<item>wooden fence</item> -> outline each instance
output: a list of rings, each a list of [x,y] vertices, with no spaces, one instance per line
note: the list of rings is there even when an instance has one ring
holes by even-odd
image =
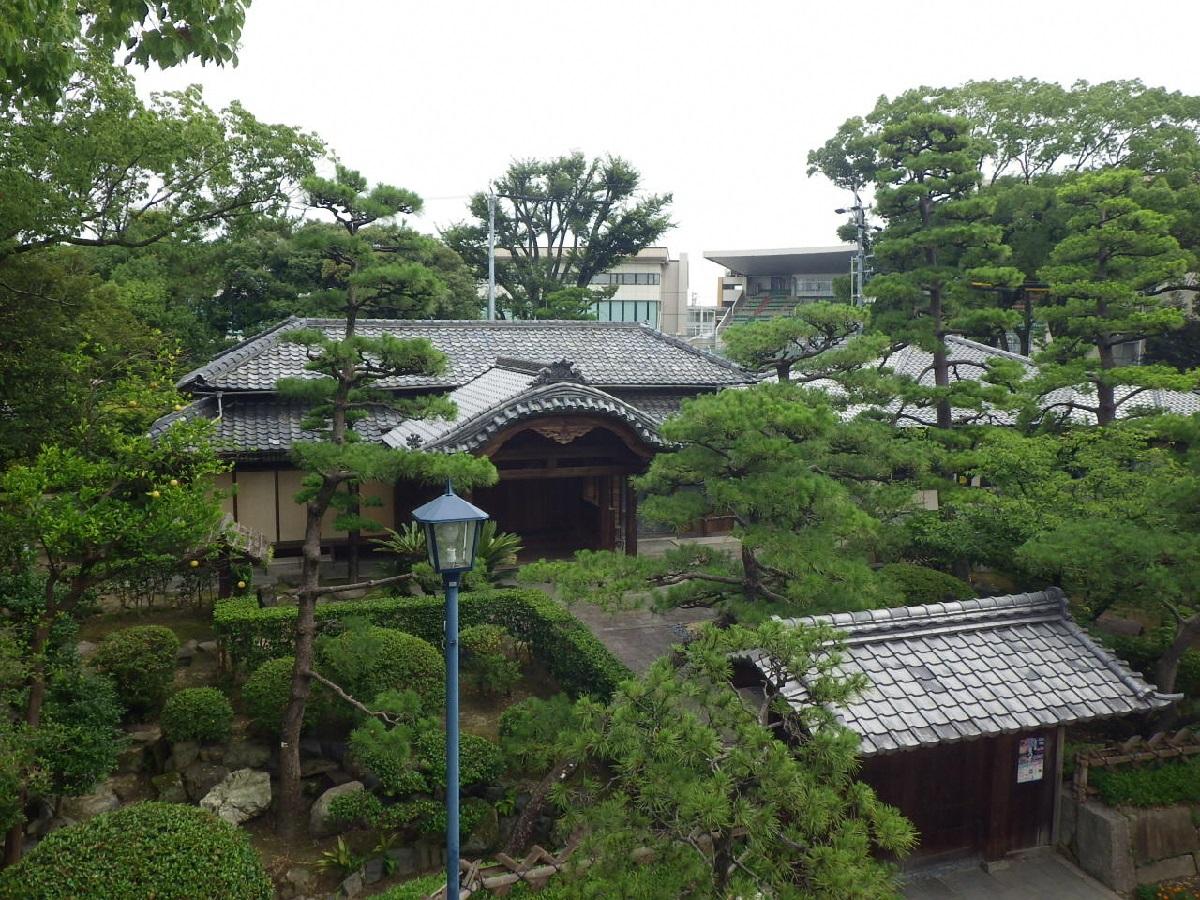
[[[1090,768],[1106,768],[1126,764],[1160,761],[1200,754],[1200,733],[1188,728],[1184,728],[1172,734],[1160,731],[1149,738],[1137,736],[1118,744],[1098,749],[1080,751],[1076,758],[1076,766],[1073,778],[1073,788],[1075,795],[1080,802],[1086,801],[1089,794],[1096,790],[1088,784],[1088,777]]]

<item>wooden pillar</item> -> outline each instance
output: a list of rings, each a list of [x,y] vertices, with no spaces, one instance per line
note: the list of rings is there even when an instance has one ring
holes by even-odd
[[[232,596],[233,590],[233,579],[231,555],[228,546],[223,546],[219,553],[217,564],[218,584],[218,598],[226,599]]]
[[[623,487],[625,492],[624,515],[625,539],[625,551],[627,555],[637,556],[637,496],[629,475],[624,475],[622,479]]]
[[[990,769],[988,784],[983,857],[985,861],[995,861],[1003,858],[1009,850],[1009,834],[1011,797],[1015,782],[1015,749],[1018,735],[1001,735],[991,739]]]

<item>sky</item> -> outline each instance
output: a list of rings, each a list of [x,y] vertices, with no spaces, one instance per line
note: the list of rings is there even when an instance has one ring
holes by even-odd
[[[666,0],[534,3],[499,0],[255,0],[249,9],[236,69],[189,64],[165,71],[137,71],[139,91],[173,90],[198,82],[214,107],[239,99],[260,120],[295,125],[319,134],[341,161],[369,179],[411,188],[426,199],[424,214],[410,224],[429,233],[466,217],[466,195],[483,189],[515,159],[551,157],[571,152],[622,156],[641,171],[646,192],[673,193],[673,228],[660,243],[690,256],[692,288],[701,303],[714,303],[720,267],[703,259],[704,251],[833,244],[848,197],[819,176],[805,176],[807,152],[827,140],[844,119],[869,112],[877,98],[920,85],[947,86],[969,80],[1023,76],[1064,83],[1132,78],[1191,94],[1200,94],[1200,69],[1188,48],[1200,28],[1200,4],[1192,0],[1058,0],[858,2]]]

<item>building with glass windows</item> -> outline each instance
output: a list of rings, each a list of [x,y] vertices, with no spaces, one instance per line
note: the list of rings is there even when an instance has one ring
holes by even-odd
[[[725,267],[727,273],[719,279],[718,296],[723,311],[720,322],[721,326],[791,313],[799,305],[810,302],[835,299],[833,284],[835,278],[849,275],[851,263],[856,253],[856,244],[843,244],[838,246],[732,251],[705,251],[705,258]]]
[[[688,334],[689,281],[687,254],[681,253],[677,259],[672,259],[667,247],[648,247],[609,271],[595,276],[590,283],[597,287],[616,287],[611,298],[595,303],[594,311],[599,321],[628,322],[643,322],[669,334],[684,336]]]

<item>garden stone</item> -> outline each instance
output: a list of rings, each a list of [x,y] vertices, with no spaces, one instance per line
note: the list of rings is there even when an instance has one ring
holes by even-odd
[[[1132,892],[1136,884],[1131,849],[1129,821],[1123,814],[1097,802],[1091,801],[1079,804],[1076,812],[1075,847],[1078,863],[1084,871],[1118,893],[1125,894]]]
[[[1135,878],[1138,884],[1156,884],[1162,881],[1189,878],[1197,873],[1195,861],[1191,854],[1184,854],[1137,867],[1135,871]]]
[[[77,653],[81,661],[85,661],[95,654],[98,649],[98,643],[86,641],[79,641],[76,646]]]
[[[268,765],[271,755],[269,748],[265,745],[249,741],[234,741],[225,748],[224,755],[224,763],[232,769],[249,768],[264,768]]]
[[[200,652],[212,655],[217,655],[219,651],[219,643],[215,640],[210,640],[197,643],[197,648]]]
[[[328,789],[321,794],[315,802],[310,812],[310,837],[323,837],[337,833],[343,829],[333,821],[330,815],[329,808],[333,800],[340,796],[364,789],[360,781],[352,781]]]
[[[181,645],[177,651],[176,656],[177,661],[190,661],[197,651],[197,641],[194,639],[189,639]]]
[[[220,745],[210,745],[201,747],[199,754],[200,760],[207,762],[225,762],[227,767],[232,769],[241,767],[233,765],[224,759],[225,755],[225,748]]]
[[[302,867],[293,867],[288,869],[285,875],[285,881],[291,885],[297,893],[302,893],[308,890],[314,880],[314,876],[311,871]]]
[[[175,803],[186,803],[189,799],[179,772],[169,772],[152,778],[151,783],[156,793],[157,799],[162,802]]]
[[[336,762],[318,757],[316,758],[307,758],[301,760],[301,778],[307,778],[327,774],[340,768]]]
[[[355,872],[346,878],[341,884],[339,888],[340,895],[346,898],[352,898],[357,896],[362,892],[364,885],[361,873]]]
[[[229,770],[223,766],[211,763],[196,761],[182,771],[183,782],[188,796],[193,802],[197,802],[206,795],[229,774]]]
[[[364,863],[362,870],[362,876],[364,884],[368,885],[373,884],[379,881],[383,878],[383,860],[380,858],[373,858]]]
[[[108,781],[102,783],[92,792],[86,795],[75,797],[65,797],[60,800],[58,811],[60,817],[73,820],[79,822],[87,820],[100,814],[114,810],[120,806],[120,801]]]
[[[230,774],[203,797],[200,806],[213,812],[220,818],[236,826],[265,812],[271,802],[271,787],[269,773],[248,769],[240,769]]]
[[[169,767],[176,771],[183,771],[195,762],[199,756],[200,746],[197,742],[187,741],[173,743]]]
[[[1200,845],[1197,839],[1197,829],[1192,823],[1191,810],[1181,805],[1163,808],[1138,810],[1133,825],[1133,847],[1135,862],[1139,865],[1190,853]]]
[[[393,861],[395,874],[401,876],[406,876],[415,873],[417,869],[416,851],[411,847],[390,848],[386,855]]]
[[[65,817],[59,816],[50,820],[46,825],[44,834],[48,834],[59,829],[71,826],[77,824],[75,820]]]
[[[138,774],[119,774],[111,777],[108,781],[114,792],[122,803],[128,803],[151,798],[151,790],[146,780]]]

